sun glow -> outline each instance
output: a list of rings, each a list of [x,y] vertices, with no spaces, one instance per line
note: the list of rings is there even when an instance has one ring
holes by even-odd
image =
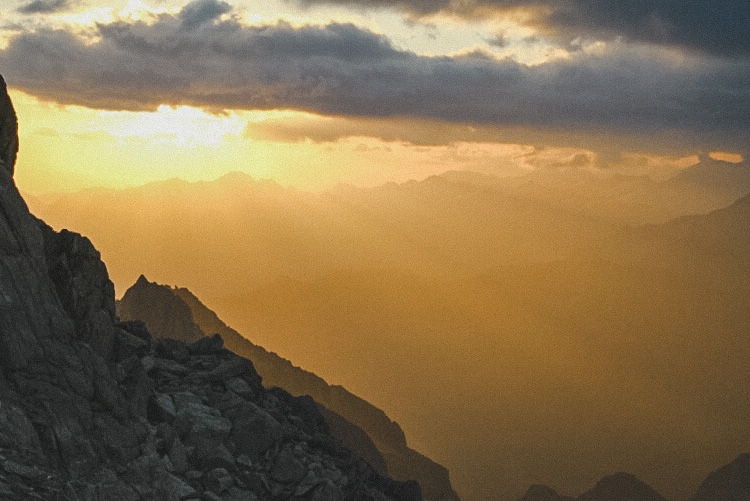
[[[97,111],[99,128],[122,140],[139,139],[159,143],[169,143],[184,147],[207,146],[219,146],[229,137],[239,137],[247,123],[247,119],[238,113],[228,113],[224,115],[213,115],[199,109],[187,106],[173,107],[162,105],[154,112]]]

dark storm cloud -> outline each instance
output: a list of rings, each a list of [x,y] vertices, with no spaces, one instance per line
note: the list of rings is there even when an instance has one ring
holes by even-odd
[[[69,0],[35,0],[17,9],[18,12],[26,14],[52,13],[65,10],[72,5]]]
[[[181,12],[180,17],[183,28],[192,29],[202,24],[215,19],[231,10],[231,6],[228,3],[215,0],[200,0],[187,5]]]
[[[398,8],[417,16],[432,14],[442,11],[466,15],[486,14],[487,10],[502,10],[516,8],[526,8],[538,11],[532,23],[554,35],[570,38],[581,37],[603,37],[607,39],[622,37],[629,40],[682,47],[708,53],[729,56],[745,56],[750,54],[750,2],[734,0],[655,0],[633,1],[589,0],[475,0],[430,2],[422,0],[290,0],[303,5],[324,4],[337,4],[367,8],[377,7]]]
[[[512,127],[544,127],[549,129],[635,131],[648,134],[652,131],[682,131],[725,137],[730,142],[747,144],[750,132],[750,72],[745,61],[731,59],[714,61],[695,57],[673,62],[668,55],[615,43],[607,54],[577,53],[573,58],[530,67],[508,60],[499,61],[479,54],[457,57],[425,57],[394,48],[386,38],[348,24],[295,28],[286,24],[250,28],[233,20],[195,15],[205,21],[186,31],[184,21],[187,12],[217,12],[201,8],[213,2],[193,3],[177,16],[161,15],[155,23],[123,22],[97,26],[100,39],[93,44],[63,30],[45,30],[17,35],[0,54],[0,70],[14,86],[41,97],[63,103],[113,109],[153,109],[160,104],[187,104],[212,109],[300,109],[328,115],[359,117],[400,117]]]
[[[709,53],[730,56],[750,56],[750,2],[733,0],[692,1],[678,0],[661,0],[616,2],[597,0],[579,0],[574,2],[562,2],[559,7],[554,7],[548,23],[572,34],[576,33],[608,36],[621,36],[637,41],[685,47]]]

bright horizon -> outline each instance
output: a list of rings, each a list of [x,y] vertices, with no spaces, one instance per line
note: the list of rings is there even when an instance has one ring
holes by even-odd
[[[141,274],[158,283],[188,288],[240,333],[377,405],[402,425],[410,443],[448,468],[457,489],[466,500],[515,499],[531,483],[549,483],[565,493],[581,493],[609,471],[629,471],[671,495],[686,497],[711,469],[746,451],[750,442],[748,384],[748,197],[750,162],[750,3],[732,0],[613,2],[580,0],[6,0],[0,6],[0,67],[18,116],[20,148],[14,178],[32,213],[57,230],[67,228],[88,237],[97,249],[120,296]],[[279,184],[283,190],[238,176],[215,182],[233,171]],[[378,188],[324,190],[341,184]]]
[[[746,110],[748,58],[740,35],[708,29],[723,17],[707,18],[704,34],[663,5],[650,14],[672,28],[663,37],[644,28],[644,11],[600,12],[592,18],[572,5],[557,8],[542,2],[516,2],[512,8],[499,1],[479,0],[462,5],[430,5],[407,1],[366,4],[340,0],[194,1],[13,1],[0,7],[0,71],[6,79],[19,116],[21,145],[16,181],[28,193],[70,192],[91,187],[124,188],[176,177],[189,181],[212,180],[234,170],[304,190],[320,190],[341,183],[367,186],[421,179],[450,170],[468,170],[511,177],[544,168],[577,169],[665,178],[708,157],[735,163],[745,161],[750,135]]]

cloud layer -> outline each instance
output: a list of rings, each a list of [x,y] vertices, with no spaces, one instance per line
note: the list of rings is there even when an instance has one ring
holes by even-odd
[[[506,11],[512,9],[523,9],[532,14],[530,22],[537,27],[564,37],[605,38],[623,37],[629,40],[683,47],[697,51],[728,56],[750,56],[750,3],[736,0],[695,1],[675,0],[620,1],[590,0],[330,0],[291,0],[303,5],[335,4],[364,8],[398,8],[418,17],[443,12],[468,16],[487,15],[488,11]]]
[[[750,139],[750,64],[744,59],[675,56],[674,52],[615,42],[596,52],[577,51],[568,60],[558,60],[537,66],[526,66],[511,60],[497,60],[478,53],[457,57],[426,57],[394,48],[387,38],[349,24],[296,27],[282,23],[270,26],[245,26],[229,15],[230,5],[214,0],[201,0],[188,5],[177,15],[161,15],[152,22],[123,21],[97,26],[94,39],[84,39],[68,31],[48,29],[20,34],[0,54],[0,67],[11,85],[43,98],[95,108],[140,110],[156,108],[159,104],[186,104],[211,109],[296,109],[327,115],[386,118],[395,117],[498,126],[650,134],[659,132],[699,134],[722,139],[724,146],[746,147]]]
[[[71,4],[70,0],[34,0],[17,9],[19,12],[25,14],[46,14],[66,10]]]

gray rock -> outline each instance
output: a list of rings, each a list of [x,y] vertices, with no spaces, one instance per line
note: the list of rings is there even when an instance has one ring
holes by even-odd
[[[179,473],[184,473],[189,469],[187,450],[178,436],[173,442],[169,449],[169,458],[173,466],[174,472]]]
[[[149,399],[148,414],[149,420],[153,422],[162,422],[173,423],[177,415],[177,411],[171,396],[167,394],[160,393],[156,393]]]
[[[218,353],[222,350],[224,345],[223,340],[219,334],[214,334],[214,335],[201,338],[189,345],[188,348],[191,354],[214,354]]]
[[[178,406],[176,418],[187,431],[187,441],[195,443],[205,440],[210,440],[218,443],[229,435],[231,428],[231,423],[228,419],[223,417],[217,409],[198,403],[185,403]]]
[[[224,361],[218,366],[205,375],[206,379],[213,381],[225,381],[229,379],[247,374],[257,374],[251,361],[247,359],[236,356],[233,356],[229,359]]]
[[[280,423],[269,414],[253,404],[248,403],[235,413],[236,417],[232,422],[231,438],[236,446],[237,452],[246,454],[252,459],[257,458],[283,436],[283,429]]]
[[[153,364],[152,369],[172,374],[176,376],[186,376],[189,372],[188,368],[176,361],[170,359],[158,357],[153,360]]]
[[[97,496],[92,499],[105,499],[109,501],[138,501],[142,498],[134,488],[121,481],[117,481],[111,484],[97,485],[95,491]]]
[[[272,479],[280,483],[287,484],[297,484],[305,477],[307,470],[304,464],[298,460],[293,451],[290,447],[284,447],[276,458],[270,473]]]
[[[222,494],[234,485],[234,479],[225,468],[215,468],[206,473],[206,474],[203,478],[203,482],[205,489],[216,494]]]
[[[344,495],[341,489],[333,483],[329,481],[325,481],[317,486],[317,487],[310,498],[310,501],[340,501],[344,499]]]
[[[247,490],[235,487],[231,487],[222,497],[222,501],[258,501],[259,498],[253,493]]]
[[[86,237],[66,230],[57,233],[44,223],[39,221],[49,273],[59,297],[66,312],[75,324],[77,337],[90,345],[98,354],[107,360],[111,356],[115,340],[115,329],[113,324],[115,316],[114,287],[108,276],[106,267],[100,258],[100,254]]]
[[[217,468],[223,468],[233,472],[236,471],[235,463],[235,459],[232,453],[222,444],[217,444],[213,441],[207,440],[199,443],[194,447],[191,457],[192,464],[205,472]]]
[[[249,398],[253,396],[254,391],[250,385],[243,379],[239,377],[233,377],[225,381],[226,388],[232,391],[236,394],[240,396],[245,398]]]
[[[32,451],[41,452],[41,444],[36,430],[24,411],[18,406],[10,402],[0,401],[0,447],[5,448],[19,447],[25,450]]]
[[[187,482],[172,474],[165,471],[156,481],[154,486],[161,500],[168,501],[181,501],[189,499],[200,499],[198,492]]]

